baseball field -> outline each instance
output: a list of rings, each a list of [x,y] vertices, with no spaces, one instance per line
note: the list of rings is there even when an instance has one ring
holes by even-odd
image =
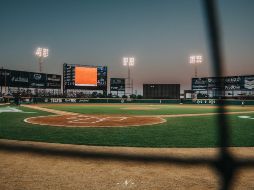
[[[142,104],[66,104],[43,104],[14,106],[10,105],[0,105],[0,112],[0,189],[77,189],[150,189],[219,189],[221,183],[218,173],[212,168],[205,164],[197,165],[180,165],[131,160],[121,159],[125,157],[130,158],[137,156],[167,157],[172,156],[180,159],[200,157],[213,160],[218,154],[217,143],[218,136],[217,107],[212,105]],[[254,106],[226,106],[226,112],[230,129],[230,150],[237,158],[253,158],[254,134]],[[254,185],[253,180],[254,174],[251,169],[246,168],[238,171],[233,181],[233,189],[251,189]],[[111,155],[120,155],[120,159],[115,158]],[[104,155],[97,158],[96,155]]]
[[[38,104],[36,105],[25,105],[17,107],[11,106],[0,106],[0,113],[1,129],[0,138],[7,139],[24,140],[45,142],[71,144],[76,144],[106,146],[143,147],[217,147],[217,136],[218,124],[216,119],[217,107],[210,105],[177,105],[169,104],[165,105],[155,104]],[[236,147],[243,147],[254,146],[254,106],[226,106],[226,112],[231,134],[231,146]]]

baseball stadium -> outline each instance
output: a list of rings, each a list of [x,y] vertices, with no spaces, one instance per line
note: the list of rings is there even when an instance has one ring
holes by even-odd
[[[175,80],[160,81],[143,80],[138,89],[134,80],[142,76],[135,73],[133,67],[141,63],[138,57],[123,55],[119,64],[126,71],[122,74],[109,64],[61,63],[53,73],[46,63],[51,58],[49,49],[41,46],[35,49],[35,55],[39,69],[21,69],[17,66],[10,67],[6,66],[0,67],[0,189],[100,189],[118,190],[123,189],[152,189],[254,189],[254,183],[254,80],[254,72],[253,67],[246,72],[226,75],[222,73],[223,69],[222,52],[219,48],[220,43],[219,30],[216,26],[216,1],[204,0],[204,10],[207,19],[208,39],[211,51],[211,64],[215,72],[210,75],[198,75],[198,69],[206,60],[202,54],[193,54],[188,57],[188,63],[194,70],[194,75],[188,76],[187,83],[190,87],[183,86],[181,77]]]

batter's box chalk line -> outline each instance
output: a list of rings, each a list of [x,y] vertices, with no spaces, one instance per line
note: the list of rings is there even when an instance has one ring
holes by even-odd
[[[79,116],[75,116],[67,118],[68,121],[69,119],[68,123],[88,123],[92,124],[97,123],[108,121],[122,121],[128,119],[128,117],[102,117],[98,118],[100,117],[91,116],[81,115],[77,115]]]

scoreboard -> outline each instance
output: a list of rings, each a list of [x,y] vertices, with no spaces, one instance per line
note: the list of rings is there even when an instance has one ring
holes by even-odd
[[[63,85],[65,90],[68,89],[77,89],[98,90],[102,90],[106,91],[107,89],[107,73],[108,71],[107,66],[88,66],[64,63],[63,66]]]

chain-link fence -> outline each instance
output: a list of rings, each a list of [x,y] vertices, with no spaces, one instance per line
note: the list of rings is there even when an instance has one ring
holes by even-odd
[[[171,156],[163,157],[158,156],[154,157],[142,155],[126,155],[114,153],[109,153],[79,152],[68,150],[47,149],[40,147],[36,147],[21,145],[20,146],[8,144],[2,144],[1,147],[2,150],[9,150],[15,152],[23,152],[27,151],[42,154],[57,155],[71,157],[89,158],[98,159],[114,160],[127,161],[134,161],[139,162],[154,163],[173,164],[185,166],[192,165],[196,166],[200,165],[204,166],[204,165],[208,166],[217,170],[220,175],[221,181],[221,189],[225,190],[230,189],[233,179],[234,175],[239,169],[244,168],[250,167],[254,168],[254,159],[237,159],[228,151],[230,135],[229,133],[230,129],[226,114],[224,114],[225,111],[223,99],[219,102],[217,119],[218,135],[219,149],[218,147],[219,155],[217,158],[185,158],[175,157]],[[212,60],[213,67],[215,76],[219,77],[223,75],[222,67],[223,68],[220,34],[219,21],[217,12],[216,1],[214,0],[202,0],[207,26],[208,40],[209,38],[210,53]],[[223,87],[223,80],[219,86]]]

